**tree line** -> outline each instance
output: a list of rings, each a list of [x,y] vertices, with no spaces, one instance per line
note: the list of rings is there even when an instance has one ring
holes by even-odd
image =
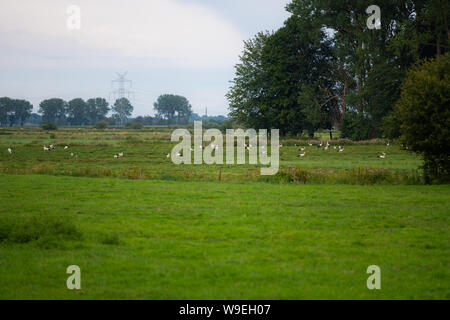
[[[31,112],[33,107],[29,101],[18,99],[12,99],[8,97],[2,97],[0,100],[0,126],[14,126],[15,124],[19,124],[23,126],[26,120],[31,116]]]
[[[53,123],[59,125],[70,125],[75,126],[92,125],[102,120],[105,120],[107,115],[110,110],[113,111],[113,117],[119,120],[132,113],[133,108],[126,98],[116,100],[115,104],[110,108],[108,102],[103,98],[92,98],[85,101],[80,98],[73,99],[67,102],[59,98],[46,99],[40,103],[38,112],[42,115],[42,122]]]
[[[381,9],[381,29],[368,29],[367,22],[370,15],[366,13],[368,3],[355,0],[293,0],[285,8],[292,14],[276,32],[261,32],[246,42],[240,61],[235,68],[235,76],[227,96],[230,107],[230,116],[243,125],[254,128],[279,128],[282,134],[297,135],[306,132],[311,135],[319,129],[330,129],[337,126],[341,129],[344,137],[359,140],[391,135],[399,137],[399,123],[392,119],[394,106],[400,98],[401,87],[409,69],[424,59],[440,57],[449,51],[450,33],[448,27],[450,5],[448,1],[434,0],[380,0],[376,3]]]
[[[144,125],[171,125],[175,124],[184,125],[201,118],[192,112],[192,107],[187,98],[181,96],[170,94],[165,94],[158,97],[153,106],[156,113],[155,117],[147,116],[139,116],[134,119],[130,118],[134,108],[127,98],[118,98],[112,106],[103,98],[92,98],[85,101],[79,97],[68,101],[58,98],[53,98],[42,101],[39,105],[38,113],[41,114],[41,122],[46,123],[50,123],[61,126],[77,126],[94,125],[100,121],[104,121],[109,125],[124,125],[129,122],[133,122],[140,123]],[[34,123],[39,116],[31,113],[33,107],[31,103],[25,100],[13,99],[6,97],[0,98],[0,126],[13,126],[18,124],[23,126],[29,117]],[[112,116],[107,116],[110,111]]]

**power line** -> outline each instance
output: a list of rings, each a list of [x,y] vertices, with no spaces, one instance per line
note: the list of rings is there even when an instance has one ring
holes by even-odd
[[[118,77],[117,79],[111,81],[111,88],[114,89],[114,85],[117,84],[117,88],[114,90],[110,92],[110,101],[111,99],[111,95],[113,95],[114,99],[115,100],[123,98],[125,98],[129,99],[131,94],[135,94],[127,88],[127,85],[130,89],[132,86],[132,81],[125,78],[128,72],[122,73],[124,74],[117,73]]]

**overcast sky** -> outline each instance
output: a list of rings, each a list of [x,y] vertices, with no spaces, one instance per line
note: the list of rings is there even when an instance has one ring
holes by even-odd
[[[135,108],[132,116],[153,114],[153,103],[160,94],[168,93],[179,94],[188,98],[195,112],[203,115],[207,106],[209,115],[228,114],[225,96],[234,75],[234,67],[243,48],[243,41],[264,30],[277,30],[288,16],[284,8],[288,0],[81,0],[0,0],[0,95],[30,100],[37,112],[39,102],[47,98],[58,97],[68,100],[78,97],[86,99],[101,96],[113,102],[111,81],[117,78],[117,72],[128,72],[127,78],[133,81],[131,101]],[[77,5],[81,10],[81,29],[71,31],[67,26],[67,8],[71,5]]]

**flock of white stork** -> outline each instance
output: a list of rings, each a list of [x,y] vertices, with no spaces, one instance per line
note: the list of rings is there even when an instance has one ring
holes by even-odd
[[[323,142],[317,145],[318,150],[319,149],[323,148],[324,151],[327,151],[330,147],[331,149],[330,143],[327,141],[325,145],[325,147]],[[298,157],[303,158],[306,156],[306,147],[301,147],[298,151],[304,152],[298,155]],[[345,149],[341,146],[339,145],[338,147],[334,146],[333,145],[333,149],[340,153],[344,152]],[[386,154],[385,152],[382,153],[376,157],[380,159],[385,159],[387,155]],[[312,142],[307,144],[311,147],[313,147],[313,146]],[[387,146],[389,147],[390,145],[389,141],[386,145]],[[297,146],[297,144],[294,145]]]
[[[323,148],[324,151],[328,150],[331,147],[329,142],[327,141],[325,147],[323,142],[317,145],[317,149]],[[297,156],[303,159],[306,155],[306,147],[302,147],[298,150],[302,152]],[[333,149],[340,153],[344,152],[345,149],[339,145],[338,147],[334,146],[333,145]],[[46,151],[55,150],[55,147],[52,143],[49,147],[43,146],[43,150]],[[376,157],[381,159],[385,159],[387,155],[386,155],[385,151]],[[220,146],[211,143],[210,147],[214,150],[218,150]],[[123,152],[114,155],[114,159],[120,158],[124,156]],[[253,147],[251,144],[248,147],[245,143],[245,148],[248,150]],[[12,148],[7,148],[8,154],[12,154]],[[78,158],[78,156],[71,153],[72,157]],[[176,157],[180,157],[183,155],[179,152]],[[307,143],[311,148],[313,145],[312,143]],[[69,146],[65,146],[64,149],[65,150],[69,149]],[[260,152],[263,154],[267,154],[265,150]],[[170,154],[167,154],[166,157],[170,159]],[[387,143],[386,146],[390,146],[390,143]],[[203,146],[199,146],[200,149],[203,149]],[[192,152],[195,150],[191,148],[190,151]],[[297,147],[297,144],[294,145]],[[261,148],[265,149],[264,147]],[[282,147],[282,145],[279,146]]]
[[[56,148],[54,144],[50,144],[47,148],[44,144],[43,149],[46,153],[48,151],[55,150]],[[124,153],[122,152],[118,154],[116,154],[114,155],[114,159],[116,159],[120,158],[124,156]],[[78,159],[78,155],[77,155],[72,152],[71,155],[71,157],[73,157],[76,159]],[[11,148],[7,148],[7,152],[10,154],[12,154],[12,150]],[[64,145],[64,150],[68,150],[69,148],[70,147],[66,145],[65,147]]]
[[[325,145],[325,147],[323,142],[317,145],[318,150],[319,149],[323,148],[324,151],[326,151],[331,147],[329,142],[327,141]],[[306,156],[306,147],[301,147],[298,151],[304,152],[300,154],[299,153],[298,157],[303,158]],[[338,147],[334,146],[333,147],[334,150],[337,150],[338,153],[340,153],[344,152],[345,149],[341,146],[339,145]],[[313,145],[312,143],[308,143],[308,146],[313,147]],[[297,146],[297,144],[294,145]]]

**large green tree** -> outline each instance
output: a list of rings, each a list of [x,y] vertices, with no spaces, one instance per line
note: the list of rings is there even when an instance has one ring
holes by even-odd
[[[369,3],[357,0],[293,0],[286,8],[292,15],[281,29],[272,34],[260,33],[252,40],[245,42],[245,48],[228,96],[232,117],[246,125],[258,127],[280,126],[281,131],[293,133],[306,129],[311,132],[320,127],[330,127],[337,121],[344,121],[347,111],[351,111],[351,121],[343,122],[353,127],[343,129],[359,139],[381,136],[382,132],[383,118],[390,113],[399,96],[400,86],[408,68],[421,58],[440,55],[447,51],[450,34],[448,29],[449,3],[443,0],[381,0],[376,3],[381,8],[381,24],[379,28],[369,29],[367,22],[372,13],[367,11]]]
[[[162,117],[160,118],[166,119],[169,125],[174,123],[181,124],[186,124],[189,120],[192,113],[192,108],[187,98],[177,95],[169,94],[165,94],[159,96],[157,100],[154,104],[154,108],[157,113],[157,117]]]
[[[88,119],[88,106],[86,102],[82,99],[80,98],[76,98],[68,102],[67,110],[68,116],[68,120],[71,125],[84,125],[87,123]]]
[[[19,122],[22,127],[26,120],[31,116],[31,112],[33,107],[29,101],[18,99],[13,99],[6,97],[2,97],[4,98],[0,98],[0,125],[4,126],[8,124],[8,122],[11,127]]]
[[[115,102],[111,109],[113,112],[113,117],[117,118],[120,122],[120,125],[123,125],[125,119],[131,115],[134,109],[130,102],[127,98],[120,98],[115,101]]]
[[[12,99],[11,99],[8,97],[3,97],[1,98],[0,99],[0,126],[6,126],[8,123],[8,115],[10,111],[12,108]]]
[[[227,95],[230,107],[230,116],[234,118],[238,123],[245,124],[252,128],[268,128],[272,125],[271,121],[270,112],[266,102],[268,95],[269,83],[267,73],[263,65],[263,50],[271,34],[260,32],[253,38],[244,42],[244,50],[240,58],[240,63],[235,66],[235,76],[232,81],[232,85]]]
[[[306,129],[311,132],[331,121],[327,114],[332,114],[331,110],[336,106],[330,97],[333,93],[333,84],[330,70],[332,55],[331,44],[320,24],[308,17],[293,16],[287,20],[282,28],[272,34],[260,33],[253,39],[245,43],[245,49],[241,59],[241,63],[236,66],[236,75],[227,96],[230,103],[231,116],[245,125],[257,128],[278,128],[282,134],[297,134]]]
[[[403,33],[403,25],[408,24],[414,12],[414,1],[381,0],[376,3],[381,8],[381,25],[379,29],[368,29],[367,21],[371,13],[366,13],[369,3],[356,0],[294,0],[288,5],[288,9],[295,16],[311,15],[312,19],[321,23],[332,36],[334,54],[333,65],[334,80],[336,84],[337,93],[335,98],[339,105],[343,121],[347,110],[353,111],[352,117],[362,123],[354,128],[364,128],[365,136],[360,132],[353,135],[365,138],[381,135],[382,119],[392,108],[399,95],[399,88],[406,69],[414,62],[414,55],[410,54],[406,44],[398,41],[393,45],[394,40]]]
[[[67,102],[61,99],[57,98],[54,98],[45,100],[40,103],[38,112],[42,114],[42,122],[49,122],[57,124],[63,124],[66,120],[66,114]]]
[[[109,111],[108,102],[103,98],[94,98],[87,100],[87,116],[89,120],[90,124],[94,124],[99,121],[104,120],[106,116]]]
[[[434,60],[416,66],[411,70],[402,86],[401,97],[396,106],[395,111],[400,123],[401,139],[408,149],[422,155],[425,161],[424,166],[425,177],[427,182],[441,182],[446,183],[450,182],[450,58],[450,52]]]
[[[13,99],[14,119],[14,123],[19,122],[21,126],[23,126],[26,120],[31,116],[31,112],[33,108],[32,104],[28,101],[27,100],[15,99],[14,101]]]

